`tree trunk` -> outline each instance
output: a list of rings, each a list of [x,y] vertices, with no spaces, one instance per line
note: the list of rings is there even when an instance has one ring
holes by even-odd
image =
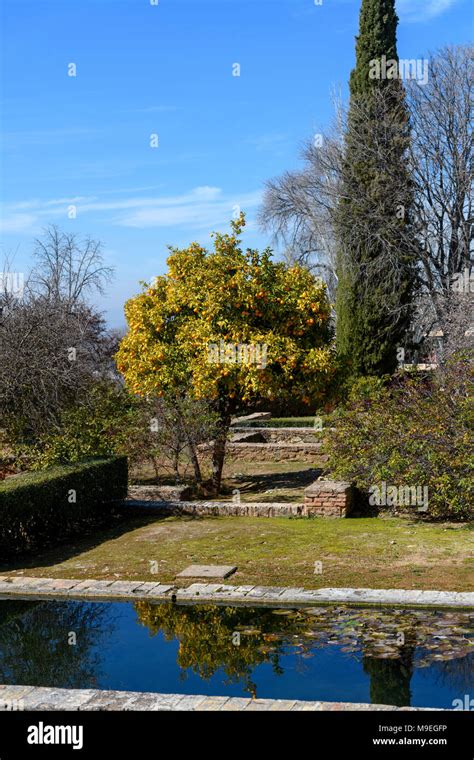
[[[176,483],[178,483],[180,480],[179,463],[180,451],[181,450],[177,449],[173,452],[173,469],[175,476]]]
[[[155,477],[157,485],[160,481],[160,474],[158,465],[157,458],[153,456],[152,459],[151,457],[153,467],[155,472]]]
[[[216,497],[219,493],[222,477],[222,471],[224,462],[227,436],[230,427],[231,417],[230,412],[227,408],[221,412],[221,417],[215,437],[212,458],[212,476],[211,478],[213,494]]]
[[[178,410],[178,417],[181,430],[187,445],[191,461],[193,467],[195,480],[199,486],[202,482],[202,475],[198,457],[196,451],[196,447],[191,437],[188,433],[187,429],[182,416]]]
[[[194,470],[194,474],[197,485],[202,483],[202,475],[199,462],[198,456],[197,456],[195,447],[188,437],[188,447],[192,464]]]

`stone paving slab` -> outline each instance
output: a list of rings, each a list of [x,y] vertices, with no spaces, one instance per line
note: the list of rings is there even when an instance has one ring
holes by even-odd
[[[199,578],[220,578],[224,579],[228,577],[237,570],[237,566],[217,565],[190,565],[175,576],[178,578],[182,577]]]
[[[68,689],[41,687],[0,685],[0,711],[11,710],[10,702],[14,701],[21,705],[20,709],[27,711],[52,710],[105,711],[251,711],[384,711],[398,710],[409,711],[422,711],[436,709],[427,707],[423,708],[399,707],[387,705],[373,705],[362,703],[332,702],[292,700],[257,699],[216,696],[173,694],[164,694],[149,692],[137,692],[85,689]]]
[[[183,695],[181,699],[178,701],[173,709],[180,711],[193,711],[198,710],[200,705],[208,698],[204,696]]]
[[[219,709],[222,711],[243,711],[252,700],[249,698],[231,698]]]
[[[420,606],[474,608],[474,592],[455,592],[390,589],[335,588],[310,589],[283,587],[245,586],[205,583],[195,583],[183,588],[158,582],[95,580],[33,578],[20,576],[2,576],[0,580],[0,598],[17,598],[92,599],[144,599],[152,601],[174,601],[186,603],[202,602],[243,604],[300,606],[320,604],[338,604]]]
[[[208,696],[199,704],[198,711],[218,711],[222,710],[227,703],[232,699],[227,697],[212,696]]]
[[[95,696],[95,689],[67,689],[40,687],[35,687],[22,699],[22,708],[25,710],[43,710],[47,711],[68,710],[79,710],[83,705],[88,703]]]
[[[176,591],[176,595],[177,599],[186,598],[203,597],[207,599],[215,596],[222,588],[222,584],[206,584],[191,584],[191,586],[186,588],[178,588]],[[198,586],[197,590],[194,586]]]
[[[159,597],[164,596],[176,587],[170,584],[150,583],[145,583],[137,590],[137,595],[146,597],[155,595]]]
[[[290,700],[279,699],[275,700],[271,700],[272,703],[269,709],[271,711],[288,711],[293,709],[296,704],[296,700]]]
[[[36,687],[26,686],[18,686],[0,685],[0,711],[10,711],[24,709],[25,701],[29,693],[34,691]]]
[[[78,580],[56,579],[54,581],[54,589],[63,590],[69,590],[73,588],[78,585]]]

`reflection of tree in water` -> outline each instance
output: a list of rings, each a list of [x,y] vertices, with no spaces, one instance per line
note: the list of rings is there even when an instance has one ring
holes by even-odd
[[[396,706],[411,706],[411,690],[410,685],[413,672],[413,662],[417,644],[416,621],[411,614],[399,615],[395,612],[395,617],[388,621],[383,619],[383,614],[378,626],[372,627],[365,638],[366,646],[363,645],[363,669],[370,677],[370,700],[372,704],[384,704]]]
[[[472,692],[474,672],[474,616],[467,612],[446,612],[437,614],[436,619],[437,625],[434,634],[438,646],[434,646],[433,641],[426,648],[423,643],[419,648],[415,662],[415,667],[421,668],[420,673],[424,675],[429,664],[430,668],[430,676],[434,678],[436,684],[458,690],[460,696],[466,693]]]
[[[251,677],[253,669],[263,663],[270,663],[274,673],[279,675],[283,673],[279,660],[289,642],[289,636],[294,633],[298,613],[291,612],[283,618],[272,614],[272,610],[264,609],[225,607],[202,605],[193,606],[155,605],[145,602],[136,602],[135,607],[140,621],[154,635],[161,631],[167,640],[179,639],[178,665],[184,670],[189,669],[205,680],[210,679],[220,668],[225,672],[227,684],[242,682],[247,692],[256,697],[256,686]]]
[[[300,656],[302,662],[321,648],[336,644],[344,654],[352,655],[357,661],[361,661],[364,672],[370,677],[370,693],[372,703],[406,706],[411,702],[410,684],[414,668],[439,665],[440,657],[446,667],[442,673],[460,673],[460,665],[449,665],[463,659],[472,649],[472,642],[465,636],[471,632],[469,614],[461,612],[440,612],[429,610],[354,609],[347,606],[293,610],[281,610],[204,606],[155,605],[145,602],[135,604],[140,622],[148,627],[152,636],[162,631],[166,639],[179,641],[178,665],[184,670],[190,669],[206,680],[222,668],[229,682],[243,682],[247,691],[255,696],[256,687],[252,680],[252,669],[263,663],[270,663],[277,674],[283,673],[280,663],[281,655],[291,653]],[[240,632],[240,647],[233,643],[234,632]]]
[[[440,612],[432,610],[413,610],[409,611],[396,611],[398,632],[403,633],[403,643],[396,652],[391,648],[383,659],[374,660],[372,656],[364,657],[364,669],[371,677],[371,702],[401,706],[411,704],[410,682],[415,669],[420,670],[421,674],[429,672],[431,678],[437,673],[436,682],[452,688],[465,689],[472,688],[473,664],[472,617],[466,612]],[[383,628],[388,629],[386,623]]]
[[[370,699],[372,704],[384,704],[398,706],[409,706],[411,702],[411,693],[410,684],[413,672],[413,660],[414,648],[404,646],[400,648],[398,658],[377,659],[369,657],[363,657],[363,669],[370,677]]]
[[[436,683],[440,685],[448,686],[454,690],[459,690],[459,698],[468,692],[472,695],[474,676],[474,650],[473,653],[461,658],[435,662],[432,665],[431,673],[436,672]],[[424,674],[423,669],[420,673]]]
[[[98,653],[92,651],[103,637],[112,635],[113,624],[107,604],[80,602],[15,602],[1,602],[0,609],[0,682],[70,688],[93,687],[97,682],[100,658]],[[69,632],[75,632],[77,644],[73,645],[68,643]]]

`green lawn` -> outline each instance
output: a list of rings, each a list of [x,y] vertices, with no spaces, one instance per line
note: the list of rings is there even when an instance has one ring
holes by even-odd
[[[252,428],[265,427],[314,427],[316,415],[311,416],[295,417],[273,417],[270,419],[258,420],[254,420],[247,422],[240,423],[237,427],[248,427]]]
[[[124,518],[116,519],[112,527],[97,531],[81,540],[38,554],[34,559],[19,561],[14,568],[0,567],[0,573],[12,572],[35,576],[81,578],[158,580],[166,582],[173,581],[177,572],[191,564],[236,564],[239,570],[228,582],[236,584],[289,585],[310,588],[327,587],[420,588],[464,591],[473,589],[472,527],[466,525],[418,523],[396,518],[322,519],[249,518]],[[322,574],[315,573],[315,562],[322,563]],[[156,563],[157,574],[152,573],[152,563]]]

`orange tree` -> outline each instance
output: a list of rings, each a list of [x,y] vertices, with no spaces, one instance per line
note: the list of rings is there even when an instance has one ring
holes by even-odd
[[[137,296],[127,302],[125,309],[129,330],[121,343],[117,356],[117,364],[132,392],[141,395],[174,397],[186,394],[209,401],[217,412],[219,421],[213,447],[212,468],[212,490],[219,492],[225,452],[225,444],[232,414],[253,400],[298,397],[307,403],[317,403],[334,372],[333,350],[331,345],[330,310],[325,286],[304,268],[272,261],[271,250],[241,250],[239,237],[246,218],[242,215],[231,223],[232,234],[213,234],[213,250],[209,251],[195,243],[184,249],[170,248],[167,274],[158,277]]]

